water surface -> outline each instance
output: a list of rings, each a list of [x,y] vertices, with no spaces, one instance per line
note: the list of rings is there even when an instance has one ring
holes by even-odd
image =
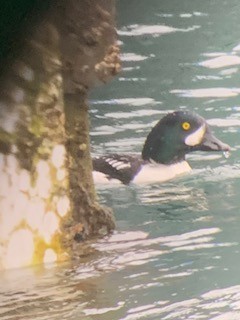
[[[96,253],[77,262],[47,269],[40,267],[29,269],[8,271],[0,276],[0,318],[5,320],[14,319],[68,319],[104,320],[167,319],[194,319],[229,320],[240,319],[240,242],[239,238],[240,220],[239,204],[240,184],[240,145],[239,140],[240,118],[240,37],[240,5],[239,0],[190,0],[148,0],[122,0],[117,2],[118,30],[122,53],[123,71],[116,79],[106,86],[97,88],[91,95],[92,149],[93,156],[110,152],[140,152],[145,138],[152,126],[167,112],[177,109],[186,109],[195,111],[206,118],[217,136],[232,147],[231,156],[227,159],[221,154],[196,153],[188,157],[193,170],[191,174],[160,185],[98,187],[100,201],[114,209],[118,228],[114,234],[92,245]]]

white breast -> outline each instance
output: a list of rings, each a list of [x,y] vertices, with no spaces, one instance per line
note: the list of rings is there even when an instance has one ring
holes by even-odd
[[[189,165],[186,161],[183,161],[176,164],[168,165],[159,164],[155,163],[151,163],[143,166],[141,170],[138,174],[133,180],[132,182],[138,184],[144,183],[163,182],[174,178],[177,176],[191,171],[191,167]]]

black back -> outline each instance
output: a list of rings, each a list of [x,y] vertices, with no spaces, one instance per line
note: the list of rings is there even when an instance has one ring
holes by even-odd
[[[135,176],[140,170],[143,163],[143,161],[140,156],[132,155],[126,155],[110,154],[110,155],[99,157],[93,159],[93,170],[101,172],[106,175],[107,179],[116,179],[120,180],[124,184],[128,184]]]

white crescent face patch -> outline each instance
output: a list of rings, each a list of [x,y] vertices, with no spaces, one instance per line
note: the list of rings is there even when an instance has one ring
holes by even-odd
[[[201,143],[203,139],[204,135],[206,131],[206,126],[204,123],[201,127],[194,132],[189,135],[185,138],[185,144],[189,146],[195,146]]]

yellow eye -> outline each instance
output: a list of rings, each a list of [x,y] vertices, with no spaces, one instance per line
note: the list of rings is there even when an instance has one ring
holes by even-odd
[[[191,127],[190,123],[188,122],[183,122],[182,124],[182,128],[186,131],[188,131]]]

